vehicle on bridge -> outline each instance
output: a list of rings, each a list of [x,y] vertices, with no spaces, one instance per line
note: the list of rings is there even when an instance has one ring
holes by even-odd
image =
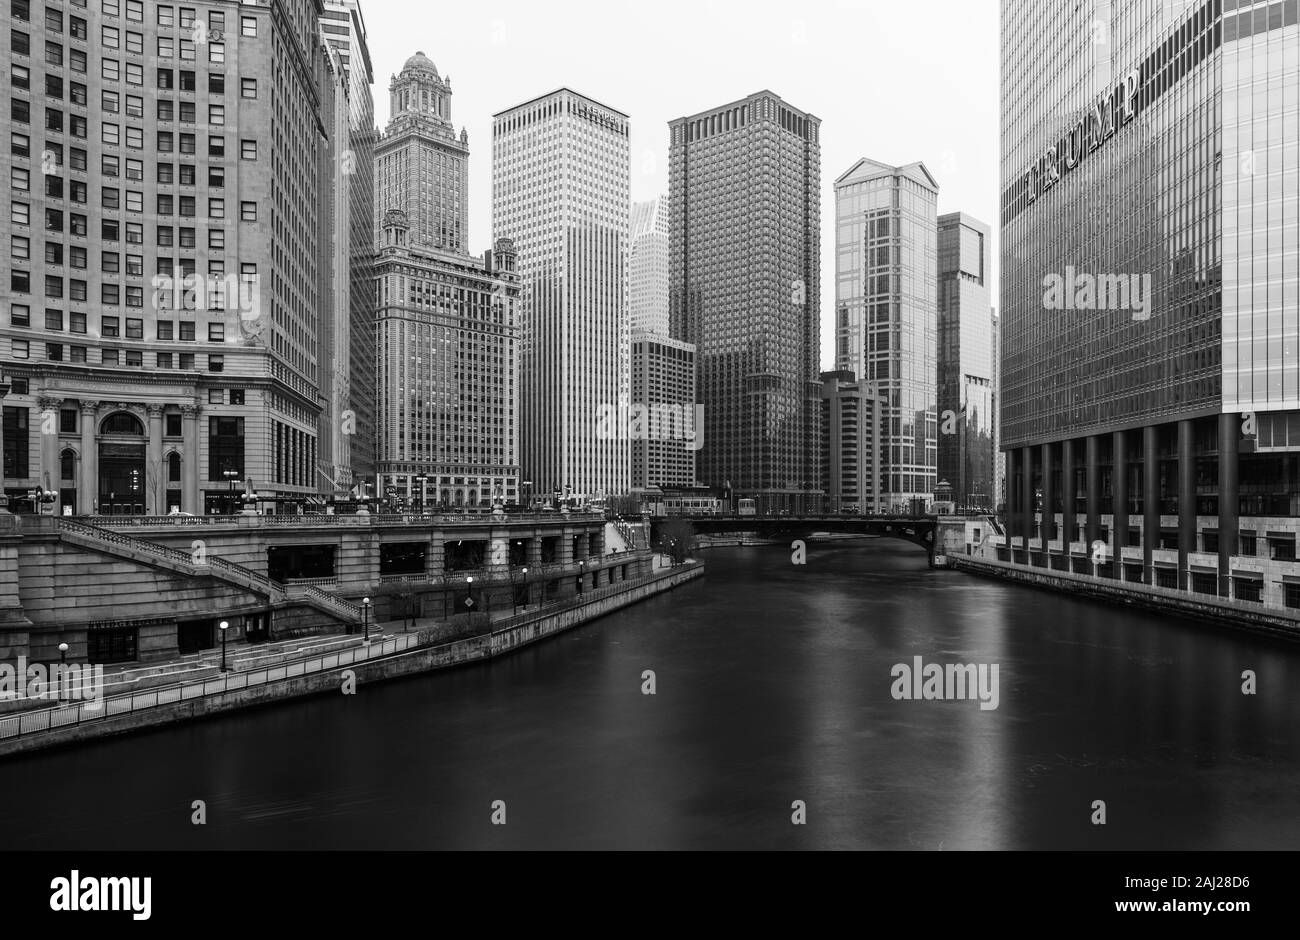
[[[737,500],[737,515],[744,516],[752,516],[756,515],[755,499],[750,498],[741,498]]]

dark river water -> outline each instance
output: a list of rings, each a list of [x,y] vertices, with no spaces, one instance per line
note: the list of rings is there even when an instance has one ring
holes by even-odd
[[[780,548],[732,548],[703,551],[708,575],[676,591],[492,662],[184,725],[0,763],[0,843],[7,848],[458,848],[858,848],[862,849],[1185,848],[1300,848],[1300,648],[927,567],[914,547],[888,542],[811,545],[807,566],[794,566]],[[999,664],[999,705],[990,711],[973,701],[894,700],[891,667],[918,656],[925,662]],[[1256,672],[1258,694],[1243,696],[1241,672]],[[206,801],[206,825],[190,823],[196,799]],[[642,694],[642,671],[654,670],[656,694]],[[493,825],[493,802],[504,801],[506,825]],[[1106,825],[1092,824],[1096,800],[1105,801]],[[806,825],[791,823],[797,799],[806,807]]]

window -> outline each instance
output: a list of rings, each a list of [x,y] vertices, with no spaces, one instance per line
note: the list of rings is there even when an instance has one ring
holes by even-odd
[[[11,134],[11,153],[16,156],[25,157],[30,157],[30,137],[26,135],[15,132]]]
[[[120,12],[120,0],[102,0],[102,12],[110,15],[117,16]]]
[[[157,196],[156,206],[156,210],[159,215],[170,215],[174,214],[174,196],[170,194],[161,194]]]
[[[140,277],[143,273],[143,257],[140,255],[127,254],[126,259],[126,272],[128,276]]]
[[[46,274],[45,277],[45,297],[62,298],[63,294],[64,283],[63,278],[53,275]]]
[[[214,135],[209,137],[208,153],[210,157],[224,157],[225,153],[224,141],[224,137]]]
[[[55,331],[63,331],[64,325],[63,311],[60,310],[47,308],[45,312],[45,326],[46,330]]]
[[[63,361],[63,345],[55,343],[46,343],[46,359],[49,361]]]
[[[156,353],[156,360],[157,368],[162,369],[173,369],[173,353]]]
[[[47,241],[45,247],[45,259],[47,264],[62,266],[64,246],[59,242],[51,242]]]
[[[69,316],[69,331],[73,333],[87,334],[87,315],[83,312],[72,312]]]
[[[126,80],[129,85],[142,86],[144,82],[143,66],[135,63],[126,63]]]
[[[101,302],[106,305],[111,306],[117,306],[120,302],[120,286],[115,284],[103,284],[101,287]]]
[[[170,99],[158,99],[156,110],[157,120],[161,122],[171,122],[174,118],[174,102]]]
[[[12,326],[19,327],[26,327],[30,325],[30,308],[28,305],[16,304],[10,304],[10,321]]]
[[[102,28],[101,41],[102,45],[106,48],[114,49],[119,48],[119,29],[112,27],[104,26]]]
[[[143,339],[143,323],[142,319],[136,318],[126,318],[126,338],[131,339]]]
[[[15,293],[30,293],[30,272],[14,270],[10,274],[11,284],[11,291]]]
[[[195,154],[195,135],[191,133],[182,133],[179,135],[178,146],[179,152],[183,154]]]
[[[11,167],[11,188],[20,191],[30,191],[30,171],[19,167]]]
[[[28,102],[20,99],[11,99],[11,116],[13,120],[22,123],[30,123],[30,106]]]
[[[174,150],[173,139],[173,133],[169,131],[158,131],[156,149],[161,152],[171,152]]]
[[[30,72],[27,67],[14,64],[11,67],[11,83],[14,87],[24,89],[30,88]]]
[[[69,59],[70,65],[73,71],[83,74],[87,73],[87,57],[84,51],[76,49],[72,49],[69,53]]]
[[[5,477],[14,478],[26,478],[29,473],[29,409],[25,407],[4,407],[0,415],[0,419],[3,423],[3,436],[4,446],[0,473]],[[20,356],[17,348],[19,341],[15,341],[14,358],[28,359],[27,341],[21,341],[22,351]],[[18,380],[14,380],[15,394],[21,394],[17,390]],[[26,393],[25,386],[21,393]]]
[[[143,225],[140,223],[134,223],[128,222],[126,225],[126,243],[138,245],[143,244]]]
[[[11,205],[11,223],[26,225],[30,224],[30,206],[24,203],[14,202]]]
[[[256,17],[250,16],[240,16],[241,30],[241,35],[245,37],[256,38],[257,32],[257,21]]]
[[[101,355],[101,363],[107,365],[119,365],[119,352],[115,349],[103,349]]]
[[[244,201],[240,205],[241,221],[250,222],[257,222],[257,206],[256,202]]]
[[[103,252],[101,260],[101,270],[106,273],[118,273],[119,269],[119,254],[115,252]]]
[[[112,316],[105,316],[101,318],[101,325],[100,336],[106,338],[115,338],[119,336],[119,321],[118,317]]]
[[[143,22],[144,18],[143,0],[127,0],[127,9],[126,18],[131,21],[138,22]]]
[[[87,168],[87,154],[85,150],[79,148],[73,147],[70,152],[70,167],[74,170],[84,172]]]
[[[170,226],[158,226],[156,242],[158,246],[168,247],[174,245],[174,229]]]
[[[143,54],[143,34],[131,31],[127,31],[125,39],[126,51],[132,54]]]
[[[102,191],[102,207],[109,209],[118,209],[120,205],[120,190],[116,188],[105,187]]]
[[[161,26],[174,26],[174,8],[171,6],[160,6],[157,7],[157,24]]]
[[[213,63],[225,63],[224,55],[225,47],[224,43],[218,42],[211,42],[208,44],[209,50],[208,62]]]
[[[52,231],[59,232],[63,231],[63,220],[64,216],[62,211],[57,209],[47,208],[45,211],[45,227],[47,231]]]
[[[182,163],[179,167],[180,174],[179,179],[180,184],[184,186],[191,186],[195,185],[195,168],[193,164]]]
[[[218,73],[209,73],[209,92],[213,94],[224,94],[225,80],[224,74]]]
[[[208,203],[208,212],[209,218],[216,219],[224,218],[224,199],[220,198],[209,198]]]
[[[167,163],[159,163],[157,166],[157,182],[161,184],[169,184],[173,183],[174,177],[174,168],[173,164]]]
[[[183,248],[192,248],[196,247],[195,229],[192,227],[179,227],[179,245]],[[189,260],[190,269],[190,273],[192,273],[193,260]]]
[[[101,226],[101,237],[107,241],[119,241],[120,225],[117,220],[103,220]]]
[[[101,73],[103,79],[116,81],[120,79],[120,63],[116,60],[107,58],[102,60]]]
[[[156,326],[156,331],[157,339],[161,341],[171,341],[174,337],[173,321],[158,320]]]
[[[87,299],[87,283],[83,280],[72,279],[69,283],[70,285],[69,296],[71,300],[78,302],[85,302]]]
[[[245,405],[245,393],[243,389],[229,389],[229,403],[232,405]]]
[[[192,29],[195,19],[195,12],[194,8],[180,7],[180,15],[179,26],[184,29]]]
[[[209,391],[209,404],[224,404],[224,399],[223,390],[218,388],[211,388]]]
[[[143,356],[142,351],[136,350],[127,350],[125,353],[125,363],[127,367],[141,368],[143,364]]]
[[[182,341],[195,341],[195,323],[192,321],[179,321],[179,339]]]
[[[69,361],[83,363],[87,362],[87,346],[70,345],[69,348]]]
[[[181,70],[178,75],[179,87],[182,91],[193,91],[196,89],[195,78],[195,72],[188,70]]]
[[[210,229],[208,233],[208,248],[212,250],[224,250],[225,245],[224,240],[224,230],[220,229]]]
[[[157,87],[160,89],[169,90],[174,87],[174,73],[172,69],[166,69],[160,68],[157,72]]]
[[[257,158],[257,141],[254,139],[245,139],[241,141],[241,159],[254,160]]]
[[[118,92],[106,90],[102,92],[101,105],[103,112],[115,113],[120,110],[120,96]]]
[[[217,165],[210,165],[208,171],[208,186],[220,188],[224,187],[224,168]]]
[[[178,357],[179,362],[178,369],[185,371],[190,371],[194,369],[194,353],[181,353]]]
[[[118,156],[112,155],[104,155],[102,159],[102,175],[109,177],[115,177],[119,176],[119,169],[120,165]]]
[[[159,58],[169,58],[174,57],[175,51],[174,40],[170,37],[159,37],[157,44],[157,54]]]
[[[143,168],[143,163],[140,159],[127,158],[125,162],[125,177],[129,180],[142,181],[144,177]],[[140,133],[139,129],[133,128],[128,128],[128,143],[131,143],[131,135]],[[136,192],[135,195],[142,198],[142,194]],[[128,208],[132,207],[128,200]],[[134,146],[141,146],[137,142]]]
[[[30,355],[29,348],[29,341],[16,339],[11,341],[11,354],[14,359],[28,359]],[[10,436],[7,432],[4,439],[7,446]],[[11,409],[4,409],[8,411]]]
[[[63,124],[63,113],[61,110],[52,108],[45,108],[45,126],[47,130],[62,132]]]
[[[87,22],[85,19],[75,16],[70,16],[69,21],[69,32],[72,38],[84,41],[88,38]]]
[[[11,30],[11,50],[15,53],[25,55],[30,54],[30,34],[17,30]]]
[[[61,77],[47,74],[45,77],[45,86],[46,96],[62,100],[63,96],[63,82]]]
[[[246,98],[257,98],[257,80],[254,78],[241,78],[241,97]]]
[[[208,123],[212,125],[224,125],[224,117],[225,111],[223,105],[214,105],[209,105]]]
[[[195,103],[183,101],[180,103],[179,116],[181,121],[185,123],[194,123],[195,119]]]
[[[87,89],[86,85],[76,82],[69,82],[70,93],[69,97],[72,104],[84,107],[87,105],[88,97]]]
[[[182,436],[182,418],[181,414],[175,413],[166,413],[164,416],[164,436],[177,438]]]
[[[30,258],[30,239],[27,237],[15,235],[11,237],[11,257],[15,259],[26,260]]]
[[[220,323],[208,323],[208,342],[224,342],[225,337],[224,328],[224,324]]]

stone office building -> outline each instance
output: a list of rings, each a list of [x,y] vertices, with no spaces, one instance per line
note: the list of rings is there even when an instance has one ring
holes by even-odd
[[[127,514],[227,511],[233,477],[269,500],[300,502],[321,489],[317,461],[321,424],[343,424],[340,401],[324,395],[321,371],[336,354],[319,344],[347,291],[331,284],[332,244],[348,235],[346,215],[330,210],[334,165],[347,142],[334,135],[336,104],[347,83],[320,30],[321,0],[240,3],[218,0],[183,6],[137,0],[84,0],[55,5],[16,0],[5,7],[9,101],[0,173],[10,184],[9,213],[0,218],[0,277],[9,288],[0,308],[0,370],[10,387],[3,404],[3,486],[15,511]]]

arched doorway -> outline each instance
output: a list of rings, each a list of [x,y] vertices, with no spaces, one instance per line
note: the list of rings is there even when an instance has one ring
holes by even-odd
[[[146,483],[147,479],[145,430],[140,420],[128,412],[120,411],[108,415],[100,425],[99,456],[99,513],[105,515],[144,514],[146,510]]]

